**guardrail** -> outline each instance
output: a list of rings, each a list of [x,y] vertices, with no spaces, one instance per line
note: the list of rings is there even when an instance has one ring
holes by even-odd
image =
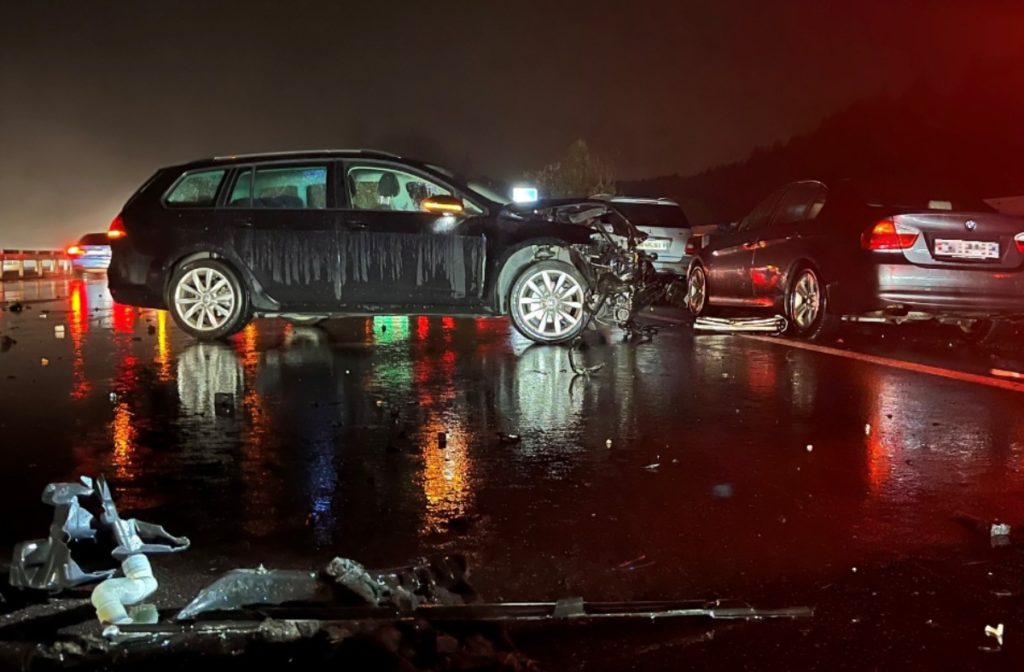
[[[71,261],[64,250],[24,250],[0,249],[0,279],[8,272],[15,273],[19,279],[26,277],[26,270],[31,269],[33,277],[43,277],[47,274],[71,273],[72,269]]]

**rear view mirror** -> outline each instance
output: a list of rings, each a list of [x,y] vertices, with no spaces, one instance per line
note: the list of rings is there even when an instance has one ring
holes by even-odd
[[[437,195],[423,199],[420,204],[422,209],[427,212],[438,214],[447,214],[454,215],[463,213],[465,208],[462,199],[451,196]]]

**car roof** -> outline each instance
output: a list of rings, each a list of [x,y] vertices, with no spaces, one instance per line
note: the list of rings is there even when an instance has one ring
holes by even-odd
[[[388,160],[400,159],[411,164],[419,166],[420,162],[406,159],[399,155],[384,151],[369,149],[319,149],[315,150],[304,150],[237,154],[216,156],[197,160],[175,166],[168,166],[168,169],[187,170],[200,168],[215,167],[222,165],[228,166],[240,163],[263,160],[279,160],[332,159],[354,157]]]

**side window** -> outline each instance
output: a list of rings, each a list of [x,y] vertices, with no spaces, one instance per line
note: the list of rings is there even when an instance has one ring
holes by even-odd
[[[261,166],[241,172],[234,186],[229,203],[234,205],[236,200],[242,203],[250,202],[252,208],[315,209],[326,209],[327,177],[327,167],[323,165],[315,166]],[[251,173],[251,183],[246,177]]]
[[[346,181],[351,208],[359,210],[371,210],[413,212],[421,212],[421,202],[430,196],[443,195],[452,195],[452,191],[424,177],[388,167],[372,165],[355,165],[348,168]]]
[[[811,220],[817,216],[824,205],[826,194],[824,187],[817,183],[799,183],[788,188],[775,208],[772,220],[772,225],[792,223]]]
[[[209,207],[214,205],[219,188],[226,172],[224,169],[218,169],[192,172],[183,175],[167,195],[165,201],[166,205],[175,206]]]
[[[758,229],[767,225],[770,216],[775,205],[785,190],[780,190],[773,193],[763,200],[745,217],[741,221],[739,227],[739,231],[746,231]]]

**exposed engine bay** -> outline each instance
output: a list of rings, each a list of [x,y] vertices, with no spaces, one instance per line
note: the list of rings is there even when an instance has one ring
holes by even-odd
[[[678,289],[685,294],[685,288],[675,288],[676,280],[657,275],[652,263],[657,256],[640,250],[636,247],[647,238],[646,234],[638,230],[612,203],[600,200],[559,201],[533,211],[532,215],[552,222],[585,226],[592,230],[591,243],[572,245],[570,249],[573,264],[585,275],[592,290],[587,301],[588,312],[598,324],[618,327],[630,334],[638,332],[634,319],[637,313],[657,301],[671,296]]]

